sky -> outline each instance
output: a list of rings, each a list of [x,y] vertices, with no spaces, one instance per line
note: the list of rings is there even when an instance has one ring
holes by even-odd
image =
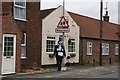
[[[65,0],[65,8],[67,11],[71,11],[71,12],[86,16],[88,16],[96,19],[100,19],[100,0]],[[110,20],[110,22],[115,23],[117,24],[118,22],[118,3],[120,0],[103,0],[103,15],[105,14],[105,10],[104,8],[106,8],[106,1],[107,3],[107,8],[109,12]],[[56,8],[60,5],[63,5],[63,0],[41,0],[41,7],[42,11],[44,9]]]

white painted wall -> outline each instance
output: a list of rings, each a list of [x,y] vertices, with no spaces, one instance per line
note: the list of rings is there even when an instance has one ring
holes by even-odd
[[[62,35],[62,33],[55,33],[55,28],[57,28],[58,23],[60,20],[60,18],[63,14],[63,7],[61,6],[59,7],[51,13],[45,18],[42,20],[42,65],[45,65],[56,64],[56,59],[54,58],[49,58],[49,54],[48,56],[49,53],[46,52],[46,44],[47,36],[55,36],[56,38],[56,44],[57,44],[59,37],[59,35]],[[66,51],[66,57],[69,55],[68,50],[68,42],[69,38],[74,38],[75,40],[76,57],[70,59],[70,62],[73,62],[78,63],[79,61],[79,34],[80,28],[78,26],[73,20],[67,12],[66,10],[65,13],[65,17],[67,17],[69,22],[70,30],[70,32],[69,33],[65,33],[65,37],[66,35],[64,43]],[[67,61],[65,57],[65,62]],[[76,26],[73,26],[74,25]]]

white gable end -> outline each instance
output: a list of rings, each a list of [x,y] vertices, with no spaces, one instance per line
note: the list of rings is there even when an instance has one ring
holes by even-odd
[[[58,24],[60,20],[63,15],[63,6],[61,6],[59,7],[57,9],[53,11],[47,16],[42,20],[42,65],[56,64],[56,60],[55,58],[51,58],[50,59],[49,54],[53,54],[53,52],[47,52],[50,50],[46,48],[48,47],[46,46],[49,46],[47,42],[48,38],[48,37],[52,37],[56,39],[51,39],[49,40],[54,40],[50,42],[55,42],[56,45],[58,41],[60,35],[62,35],[62,33],[56,33],[55,30],[56,29]],[[69,33],[65,33],[65,37],[64,44],[66,50],[66,54],[68,57],[71,53],[75,53],[76,55],[76,57],[70,59],[71,63],[72,62],[78,63],[79,61],[79,43],[78,45],[79,41],[79,27],[74,21],[65,9],[65,13],[64,15],[66,19],[67,20],[70,27],[68,28],[70,28],[70,32]],[[68,52],[68,40],[71,39],[75,39],[75,45],[74,45],[75,47],[75,51],[73,52]],[[67,62],[66,59],[65,62]]]

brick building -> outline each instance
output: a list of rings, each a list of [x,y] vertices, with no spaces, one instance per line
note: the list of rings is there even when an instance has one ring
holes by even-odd
[[[0,51],[3,53],[0,56],[1,61],[0,65],[2,65],[1,73],[4,74],[8,74],[18,72],[22,69],[24,68],[28,69],[29,68],[38,68],[42,66],[40,65],[44,65],[55,64],[55,58],[49,58],[49,54],[45,54],[49,51],[53,53],[53,51],[54,45],[49,44],[52,43],[56,44],[59,38],[61,34],[57,34],[53,32],[56,27],[58,22],[59,22],[60,18],[58,18],[62,16],[62,8],[61,6],[57,8],[45,10],[40,11],[40,5],[39,0],[37,1],[39,2],[26,2],[26,0],[24,0],[24,2],[23,3],[19,2],[2,2],[2,12],[0,12],[0,20],[3,19],[0,22],[2,30],[0,33],[2,32],[2,34],[3,40],[0,40],[0,44],[3,43],[2,46],[2,52],[0,48]],[[72,63],[80,63],[84,64],[88,63],[92,63],[98,64],[99,62],[99,38],[100,32],[99,34],[100,25],[99,20],[84,16],[77,14],[71,12],[65,11],[65,17],[68,22],[70,26],[70,33],[66,34],[65,37],[65,44],[67,52],[67,56],[68,56],[74,52],[76,56],[72,57],[69,61]],[[119,25],[104,21],[103,22],[103,62],[106,63],[113,62],[117,61],[118,57],[119,49],[119,42],[118,35],[115,33],[118,33],[118,27]],[[54,42],[54,38],[55,40],[56,42]]]
[[[80,55],[81,58],[80,61],[82,64],[87,63],[98,64],[99,62],[100,48],[99,43],[100,45],[100,22],[99,20],[84,16],[76,14],[70,12],[70,14],[75,21],[80,27]],[[119,38],[117,34],[118,33],[118,29],[120,26],[120,25],[112,23],[109,22],[109,19],[106,20],[108,21],[103,21],[103,36],[102,53],[102,60],[103,64],[106,63],[114,62],[118,60],[119,48]]]
[[[18,72],[22,69],[20,68],[36,68],[40,67],[41,61],[41,41],[41,30],[42,30],[41,26],[40,9],[40,4],[39,0],[36,1],[38,2],[27,2],[27,0],[23,0],[23,2],[16,2],[17,0],[12,1],[14,2],[2,2],[2,11],[0,14],[0,15],[2,18],[2,26],[1,25],[0,27],[2,27],[3,40],[2,58],[2,66],[1,73],[4,74],[8,74]]]
[[[76,57],[79,57],[79,63],[84,64],[92,64],[97,65],[99,64],[100,52],[100,20],[92,18],[85,16],[70,12],[67,12],[73,20],[74,24],[75,22],[77,26],[80,27],[79,32],[79,47],[75,48],[75,50],[79,50],[79,56]],[[117,34],[118,32],[118,27],[120,27],[120,25],[112,23],[109,22],[109,19],[108,12],[107,10],[105,16],[102,17],[104,18],[103,25],[103,35],[102,33],[103,37],[102,50],[102,63],[104,64],[108,63],[106,64],[111,64],[115,62],[116,61],[118,61],[119,47],[119,38]],[[53,18],[54,17],[61,12],[62,14],[62,10],[57,12],[56,12],[58,8],[61,8],[59,7],[57,8],[56,8],[44,10],[41,11],[43,17],[42,18],[44,22],[43,23],[42,21],[43,26],[45,22],[50,22],[52,21],[52,17],[51,20],[47,21],[44,20],[44,18],[48,18],[48,15],[50,18],[51,14]],[[71,63],[73,63],[75,62],[71,60],[72,58],[70,60]],[[74,33],[78,31],[76,31],[71,32]],[[73,24],[71,23],[70,23],[68,24]],[[78,42],[74,43],[77,44],[77,43]],[[69,52],[66,53],[69,54]],[[69,17],[68,20],[69,22]],[[72,27],[71,25],[70,27]],[[44,30],[43,31],[44,33]]]

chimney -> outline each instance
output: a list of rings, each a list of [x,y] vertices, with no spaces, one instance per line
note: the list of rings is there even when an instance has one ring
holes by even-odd
[[[106,13],[104,17],[103,15],[104,21],[109,22],[108,9],[107,11],[108,3],[107,1],[106,4],[106,9],[105,7]]]
[[[109,22],[109,19],[108,12],[107,10],[105,16],[103,16],[104,20],[104,21]]]

